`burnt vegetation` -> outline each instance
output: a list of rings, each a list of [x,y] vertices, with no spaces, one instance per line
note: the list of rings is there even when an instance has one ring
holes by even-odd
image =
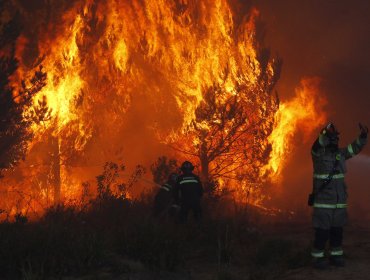
[[[0,279],[198,279],[204,275],[208,279],[275,279],[280,276],[288,269],[308,265],[308,244],[286,238],[283,233],[273,232],[269,226],[258,224],[250,218],[260,215],[256,211],[249,209],[247,214],[242,208],[234,217],[208,210],[207,216],[200,225],[193,224],[181,225],[154,219],[150,216],[151,207],[150,200],[133,201],[112,196],[94,199],[81,210],[64,206],[60,206],[49,209],[40,221],[29,223],[19,218],[13,223],[7,222],[0,224]]]
[[[108,161],[103,167],[100,175],[96,176],[96,195],[91,195],[93,186],[85,183],[79,204],[68,206],[61,204],[48,209],[37,221],[28,221],[27,217],[18,213],[14,219],[8,219],[0,224],[0,279],[201,279],[277,279],[289,269],[305,266],[309,263],[308,245],[300,239],[288,239],[284,232],[274,229],[281,219],[276,219],[257,208],[244,205],[230,205],[230,200],[225,196],[215,201],[213,196],[207,196],[203,202],[204,216],[200,224],[191,221],[187,224],[180,224],[172,219],[156,218],[152,215],[153,196],[151,192],[142,195],[140,199],[128,199],[125,191],[132,190],[145,171],[140,165],[128,176],[123,176],[127,170],[124,165]],[[173,170],[177,169],[176,161],[162,156],[151,167],[153,178],[164,178]]]

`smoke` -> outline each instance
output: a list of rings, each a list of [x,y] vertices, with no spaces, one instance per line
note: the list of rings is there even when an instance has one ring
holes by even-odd
[[[370,168],[370,156],[361,154],[348,161],[348,174],[347,178],[349,201],[349,212],[352,219],[357,220],[370,220],[370,178],[369,174]]]
[[[370,84],[368,80],[370,73],[370,54],[368,50],[370,38],[364,34],[370,34],[370,19],[366,11],[370,10],[370,2],[361,0],[351,1],[346,0],[332,1],[308,0],[299,1],[289,0],[275,1],[264,0],[255,2],[260,11],[267,28],[266,41],[284,60],[284,66],[278,88],[280,94],[283,100],[294,94],[294,89],[303,76],[319,76],[322,80],[322,84],[328,100],[328,107],[329,119],[337,123],[340,130],[351,131],[361,121],[370,125],[370,112],[369,108],[370,100]],[[344,141],[351,141],[347,137]]]
[[[367,12],[370,8],[370,2],[361,0],[352,1],[346,0],[333,1],[307,0],[298,1],[292,0],[273,1],[267,0],[255,1],[255,5],[260,9],[262,18],[266,25],[266,43],[283,58],[284,65],[277,89],[282,100],[290,99],[294,94],[294,90],[303,76],[317,76],[321,78],[322,92],[328,102],[326,109],[327,118],[335,123],[341,132],[341,142],[343,146],[353,141],[359,132],[357,123],[360,121],[370,126],[370,84],[368,80],[370,73],[370,54],[368,50],[370,37],[365,35],[370,33],[370,19]],[[310,211],[306,206],[307,194],[312,190],[312,166],[310,152],[311,146],[317,135],[312,135],[308,142],[295,141],[295,151],[283,172],[284,180],[280,187],[273,189],[271,202],[277,206],[286,209]],[[361,154],[348,161],[348,169],[347,178],[350,208],[349,210],[352,217],[360,213],[368,217],[370,206],[369,147],[365,147]],[[294,138],[301,139],[304,132],[299,128]]]
[[[351,166],[353,164],[357,164],[362,166],[366,168],[366,167],[370,168],[370,156],[365,155],[361,155],[361,154],[357,156],[353,159],[352,158],[351,164],[352,162]]]

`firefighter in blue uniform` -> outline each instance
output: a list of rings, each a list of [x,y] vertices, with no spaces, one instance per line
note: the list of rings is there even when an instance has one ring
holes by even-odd
[[[339,137],[339,133],[334,124],[330,123],[322,131],[314,143],[311,151],[314,171],[313,178],[313,192],[309,203],[313,208],[313,226],[315,230],[314,242],[311,254],[314,259],[314,268],[323,269],[327,267],[329,263],[324,254],[326,244],[329,240],[330,249],[329,256],[330,263],[336,266],[344,266],[344,262],[342,245],[343,233],[343,227],[347,221],[347,188],[344,179],[346,171],[346,161],[360,152],[363,148],[367,140],[368,128],[364,127],[360,124],[360,136],[344,148],[338,148]]]
[[[203,189],[202,184],[198,176],[193,173],[194,167],[192,163],[188,161],[184,161],[181,167],[182,174],[178,178],[176,186],[175,193],[176,200],[180,207],[179,219],[181,223],[185,223],[187,220],[189,212],[192,211],[195,220],[199,221],[202,213],[201,208],[201,200],[203,193]]]

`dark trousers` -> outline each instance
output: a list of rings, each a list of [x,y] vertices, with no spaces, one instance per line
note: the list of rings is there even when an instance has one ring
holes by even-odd
[[[200,203],[185,203],[181,205],[180,213],[179,214],[180,222],[182,223],[186,223],[188,218],[189,212],[192,211],[193,213],[194,220],[198,222],[200,220],[202,212],[201,209]]]
[[[332,248],[337,248],[342,246],[343,234],[343,228],[341,227],[331,227],[330,230],[323,229],[319,228],[315,228],[315,233],[314,248],[318,250],[323,251],[328,240],[329,240],[331,249]]]

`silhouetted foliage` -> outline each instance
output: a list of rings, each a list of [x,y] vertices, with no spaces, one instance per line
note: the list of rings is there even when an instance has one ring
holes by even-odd
[[[27,147],[27,142],[32,138],[32,134],[29,129],[30,126],[35,119],[43,118],[48,113],[43,111],[31,113],[27,116],[25,114],[30,107],[32,99],[41,89],[45,84],[46,75],[41,67],[37,70],[29,81],[22,81],[17,92],[10,84],[10,78],[17,69],[17,61],[15,57],[16,40],[20,32],[20,27],[18,23],[18,16],[16,13],[13,18],[6,22],[0,22],[0,109],[0,171],[11,167],[24,157]],[[0,11],[4,13],[10,1],[0,1]]]
[[[113,195],[112,190],[113,187],[117,187],[118,185],[117,180],[119,177],[119,172],[125,170],[125,166],[124,165],[118,166],[118,164],[111,162],[107,162],[104,166],[102,174],[96,177],[97,181],[98,189],[98,195],[100,198],[104,198],[109,197]]]
[[[190,267],[193,279],[203,279],[206,274],[208,279],[220,279],[214,275],[226,275],[233,272],[239,272],[238,276],[229,279],[240,279],[240,275],[244,275],[242,279],[274,279],[288,269],[303,267],[309,263],[310,258],[308,245],[296,244],[293,240],[287,239],[286,233],[273,230],[259,226],[235,213],[231,215],[215,219],[206,216],[201,226],[182,226],[150,219],[148,213],[152,206],[141,201],[132,201],[114,198],[103,201],[105,207],[101,207],[102,200],[81,210],[71,207],[60,205],[49,209],[39,221],[24,223],[17,221],[13,223],[0,223],[0,279],[75,279],[83,276],[87,279],[158,279],[157,275],[168,275],[167,279],[189,279],[188,271]],[[288,230],[293,225],[288,225]],[[305,232],[306,226],[301,231]],[[305,237],[303,242],[307,243]]]
[[[179,167],[176,159],[170,159],[165,156],[160,156],[151,166],[151,172],[153,176],[153,181],[158,184],[162,184],[168,180],[170,174],[173,173],[178,173],[179,171]]]
[[[103,168],[103,173],[96,177],[97,182],[98,198],[101,199],[107,199],[113,197],[126,199],[129,191],[133,186],[145,173],[145,168],[138,164],[133,172],[129,177],[127,181],[122,178],[124,172],[126,168],[124,164],[119,165],[119,164],[112,162],[106,162]]]

